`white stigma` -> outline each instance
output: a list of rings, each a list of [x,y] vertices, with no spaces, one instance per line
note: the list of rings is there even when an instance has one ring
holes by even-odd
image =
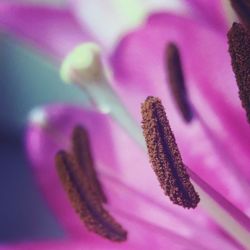
[[[61,70],[60,71],[62,79],[67,83],[73,83],[77,84],[81,86],[90,83],[95,83],[103,81],[105,79],[105,75],[103,65],[101,59],[101,55],[99,46],[97,44],[88,42],[90,43],[85,43],[75,48],[64,60],[61,66]]]
[[[139,124],[133,118],[121,101],[119,97],[113,89],[111,84],[112,80],[111,73],[107,69],[107,65],[102,62],[101,51],[97,44],[91,43],[84,43],[73,50],[64,60],[61,67],[61,77],[64,82],[75,84],[81,88],[87,95],[97,110],[110,116],[120,124],[143,148],[145,148],[145,144]]]
[[[28,117],[29,122],[33,124],[37,125],[41,127],[45,127],[47,125],[48,119],[47,115],[44,109],[40,107],[39,107],[32,109],[29,114]]]

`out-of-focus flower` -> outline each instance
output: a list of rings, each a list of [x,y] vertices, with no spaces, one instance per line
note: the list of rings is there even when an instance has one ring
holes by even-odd
[[[31,5],[31,1],[10,1],[5,0],[0,2],[0,28],[13,34],[46,53],[51,57],[61,60],[73,47],[82,42],[87,41],[96,41],[108,51],[112,52],[114,45],[118,43],[126,32],[142,24],[150,13],[157,11],[162,11],[171,10],[171,12],[187,16],[196,20],[205,25],[212,27],[219,32],[227,30],[228,24],[225,8],[223,2],[214,0],[212,1],[180,0],[176,1],[154,0],[143,1],[139,0],[134,1],[112,0],[106,1],[105,4],[100,0],[88,1],[63,1],[63,4],[57,5],[37,1]]]
[[[163,100],[185,163],[215,189],[240,209],[238,213],[249,213],[250,209],[248,194],[250,177],[248,169],[249,157],[249,127],[240,105],[227,51],[226,39],[223,34],[213,28],[217,25],[204,26],[205,19],[200,23],[184,17],[163,13],[151,15],[143,26],[124,37],[114,50],[110,51],[110,64],[116,80],[110,83],[132,115],[138,120],[140,103],[149,95],[159,96]],[[62,223],[73,238],[81,239],[79,246],[90,243],[93,249],[115,249],[117,246],[85,231],[79,219],[75,214],[68,201],[57,176],[54,164],[55,153],[60,149],[68,149],[70,145],[70,135],[74,127],[79,124],[83,125],[89,132],[100,178],[108,195],[110,208],[129,233],[128,241],[119,245],[119,248],[130,249],[151,248],[162,249],[167,245],[172,249],[239,249],[238,245],[219,230],[224,229],[216,226],[201,208],[191,211],[185,211],[170,204],[163,197],[147,163],[147,156],[107,114],[101,114],[68,105],[52,105],[40,109],[33,114],[28,133],[28,150],[36,177],[51,206]],[[189,95],[194,112],[194,120],[188,124],[184,123],[166,87],[166,74],[163,63],[166,45],[171,41],[180,48]],[[51,51],[60,58],[71,49],[74,43],[84,37],[80,36],[66,48],[50,47],[52,43],[45,41]],[[64,244],[73,244],[77,249],[78,241]],[[144,242],[149,237],[151,242]]]
[[[0,7],[0,23],[1,29],[6,31],[22,39],[32,46],[42,51],[54,59],[59,60],[64,56],[77,44],[84,41],[93,39],[88,31],[78,23],[69,9],[52,7],[42,5],[42,6],[12,3],[7,2],[1,2]]]

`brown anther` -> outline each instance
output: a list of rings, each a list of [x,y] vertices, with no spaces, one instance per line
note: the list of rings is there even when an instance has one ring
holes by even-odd
[[[248,0],[230,0],[231,4],[232,7],[237,14],[239,18],[244,25],[247,29],[250,29],[250,1]]]
[[[229,52],[231,56],[231,60],[232,66],[236,79],[237,84],[239,89],[239,94],[243,108],[245,109],[247,116],[249,124],[250,122],[250,30],[245,29],[241,24],[234,23],[228,33]]]
[[[193,118],[193,114],[191,106],[188,98],[188,94],[185,85],[184,75],[183,73],[181,61],[180,54],[178,49],[174,43],[169,43],[166,47],[165,60],[165,66],[167,71],[169,86],[176,103],[181,113],[183,118],[186,122],[190,122]]]
[[[148,152],[153,169],[158,178],[160,184],[166,195],[168,195],[173,203],[177,204],[186,208],[195,208],[200,200],[199,197],[190,181],[184,165],[173,134],[166,116],[164,108],[159,98],[153,97],[147,97],[147,98],[141,107],[142,119],[142,127],[148,150]]]
[[[82,169],[72,156],[68,153],[64,151],[59,151],[56,156],[56,165],[59,176],[66,192],[67,192],[72,204],[76,211],[78,213],[88,229],[104,237],[113,241],[125,241],[127,237],[127,232],[116,221],[103,207],[99,197],[96,195],[96,191],[93,189],[93,185],[90,184],[90,181]]]
[[[72,148],[73,154],[76,160],[93,187],[93,188],[96,192],[97,196],[99,197],[102,202],[107,202],[107,199],[102,188],[101,184],[98,179],[94,164],[93,158],[91,152],[91,147],[89,137],[87,132],[86,129],[81,126],[76,126],[73,131],[72,138]]]

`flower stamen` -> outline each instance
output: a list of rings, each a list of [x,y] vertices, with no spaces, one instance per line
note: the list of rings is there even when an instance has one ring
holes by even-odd
[[[240,24],[234,23],[228,33],[229,52],[231,56],[232,67],[235,75],[237,84],[239,89],[239,94],[242,104],[242,105],[245,110],[247,115],[248,121],[250,124],[250,31],[246,29]]]
[[[89,165],[86,172],[86,167],[84,168],[78,164],[79,160],[75,160],[75,156],[65,151],[62,150],[57,153],[55,158],[58,174],[65,190],[66,191],[73,206],[88,229],[110,240],[119,242],[127,240],[127,232],[123,228],[109,213],[102,205],[103,197],[100,198],[100,193],[98,193],[100,187],[97,188],[92,182],[93,178],[93,170],[89,171]],[[73,138],[79,134],[77,133],[82,133],[82,130],[79,132],[79,128],[75,128],[73,135]],[[74,153],[79,157],[78,147]],[[81,157],[80,161],[90,158],[88,157]],[[74,142],[78,145],[82,142],[80,138],[80,142]],[[83,149],[89,146],[79,146]],[[82,165],[86,166],[85,162],[82,162]],[[73,148],[77,147],[74,144]],[[98,183],[100,181],[94,180]]]
[[[72,150],[75,158],[77,162],[84,172],[84,173],[95,191],[97,196],[99,197],[101,201],[106,203],[107,199],[102,188],[101,184],[98,179],[97,176],[91,151],[90,142],[88,134],[86,130],[81,126],[76,126],[73,131],[72,138]]]
[[[175,101],[182,115],[182,116],[186,122],[190,122],[191,121],[193,117],[193,113],[190,102],[189,102],[187,90],[186,91],[184,76],[182,67],[181,62],[180,54],[178,49],[176,45],[173,43],[171,43],[166,46],[166,51],[165,62],[168,76],[168,80],[169,84],[171,90]]]
[[[190,181],[177,146],[163,107],[159,98],[152,97],[148,97],[142,105],[142,126],[148,150],[148,152],[154,171],[156,174],[162,188],[165,192],[165,194],[169,196],[171,201],[176,204],[183,206],[185,208],[195,208],[200,201],[199,197]]]
[[[232,7],[237,14],[241,21],[243,23],[246,28],[250,28],[250,4],[249,0],[230,0],[231,4]]]
[[[62,150],[57,153],[55,158],[57,171],[65,190],[68,194],[73,206],[88,229],[104,237],[113,241],[125,241],[127,237],[127,232],[122,227],[108,212],[102,205],[102,203],[107,201],[106,197],[103,191],[101,184],[97,178],[97,174],[94,167],[94,163],[91,152],[90,143],[87,131],[81,126],[76,126],[73,131],[72,136],[72,154]]]

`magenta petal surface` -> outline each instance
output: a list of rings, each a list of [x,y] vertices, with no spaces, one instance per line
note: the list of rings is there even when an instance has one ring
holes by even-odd
[[[114,250],[118,249],[125,250],[140,250],[145,249],[149,250],[160,249],[158,250],[165,249],[166,244],[171,250],[185,250],[189,249],[196,250],[202,249],[207,250],[213,250],[210,248],[208,248],[183,239],[174,235],[167,235],[163,236],[163,234],[152,231],[148,231],[143,228],[137,228],[138,232],[136,233],[136,237],[131,237],[127,242],[119,243],[115,243],[100,239],[84,239],[76,241],[65,241],[37,242],[24,242],[24,243],[0,245],[0,250],[58,250],[80,250],[84,249],[91,250]],[[237,250],[236,248],[229,246],[219,244],[217,247],[228,247],[227,250]],[[157,236],[157,241],[153,239]],[[144,232],[147,231],[147,233]]]
[[[249,152],[250,147],[249,143],[250,139],[249,126],[239,100],[235,80],[233,75],[227,50],[226,37],[211,29],[202,26],[193,21],[176,16],[163,13],[151,16],[144,26],[126,36],[121,42],[112,56],[111,60],[117,82],[116,89],[127,106],[137,119],[140,120],[139,110],[140,104],[149,95],[154,95],[160,97],[165,105],[170,122],[174,131],[185,162],[216,189],[244,210],[249,212],[250,202],[248,195],[250,175],[249,168],[250,157]],[[196,113],[197,119],[189,125],[184,124],[175,106],[167,85],[166,74],[163,63],[165,46],[168,42],[175,42],[180,49],[190,98]]]
[[[147,157],[113,121],[109,119],[105,115],[82,109],[80,106],[59,105],[51,105],[42,108],[46,114],[47,125],[39,126],[35,122],[30,123],[26,133],[27,150],[37,182],[54,213],[71,237],[77,239],[92,240],[96,242],[107,242],[98,236],[88,232],[73,209],[57,175],[54,162],[54,155],[60,149],[69,149],[70,145],[69,140],[73,127],[79,124],[86,127],[90,134],[91,143],[96,163],[97,171],[99,175],[109,202],[107,207],[129,232],[130,237],[128,243],[135,243],[145,247],[145,238],[152,237],[152,247],[158,244],[162,246],[163,242],[168,242],[169,238],[179,239],[170,244],[175,245],[183,239],[183,245],[189,245],[188,240],[193,247],[202,246],[209,249],[215,249],[219,245],[231,247],[224,239],[217,239],[218,235],[210,227],[209,220],[199,208],[194,211],[184,210],[171,204],[163,194],[149,165]],[[192,220],[194,215],[197,220]]]
[[[225,5],[227,4],[231,4],[225,1],[219,0],[212,0],[208,1],[204,0],[183,0],[189,5],[190,13],[191,17],[196,19],[201,23],[205,25],[209,25],[211,27],[216,31],[226,34],[227,31],[229,27],[229,23],[228,23],[226,15],[227,15]]]
[[[153,196],[158,193],[162,193],[156,179],[153,174],[146,155],[127,136],[117,125],[110,120],[105,115],[82,109],[81,107],[66,105],[51,105],[42,108],[46,114],[47,120],[49,125],[44,127],[32,122],[29,125],[26,135],[27,151],[34,173],[43,192],[59,218],[72,229],[73,235],[77,236],[79,231],[81,236],[82,225],[78,218],[73,211],[63,190],[57,175],[55,167],[54,157],[57,151],[61,149],[70,150],[70,136],[75,125],[82,125],[89,131],[91,143],[98,171],[103,179],[104,185],[111,200],[115,207],[120,208],[122,203],[124,206],[129,198],[134,202],[130,205],[134,208],[133,213],[140,209],[140,203],[144,206],[154,202],[142,196],[143,193]],[[159,200],[156,195],[155,201],[159,201],[166,200],[164,196],[159,196]],[[131,187],[137,188],[140,192],[136,194]],[[119,191],[123,190],[124,196],[119,197]],[[174,207],[170,206],[169,211],[175,211]],[[170,202],[166,204],[164,209],[168,208]],[[80,225],[80,230],[75,225]],[[148,185],[142,185],[142,183],[148,183]],[[178,210],[172,214],[178,214]],[[190,221],[186,219],[187,225]]]
[[[38,48],[52,57],[60,60],[71,50],[78,44],[93,39],[88,31],[81,25],[77,22],[70,10],[43,6],[13,4],[5,2],[0,4],[0,28],[14,34],[18,37],[27,41],[32,44],[36,48]]]

